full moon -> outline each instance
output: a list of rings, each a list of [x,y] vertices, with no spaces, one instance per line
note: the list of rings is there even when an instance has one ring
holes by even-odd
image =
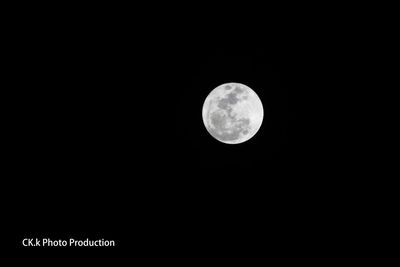
[[[257,94],[250,88],[244,84],[236,83],[225,83],[212,90],[207,97],[203,105],[202,116],[204,124],[210,135],[219,141],[228,144],[237,144],[242,143],[250,139],[257,133],[261,126],[264,113],[261,101]]]

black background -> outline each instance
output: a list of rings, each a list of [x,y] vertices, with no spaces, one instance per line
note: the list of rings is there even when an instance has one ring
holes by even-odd
[[[121,249],[132,249],[141,254],[171,251],[170,256],[222,253],[222,251],[268,251],[272,254],[284,256],[287,251],[299,251],[339,232],[337,227],[325,233],[325,228],[336,220],[332,215],[340,201],[333,196],[344,181],[336,176],[330,160],[334,155],[329,153],[335,145],[335,129],[324,124],[332,121],[324,112],[335,86],[336,62],[339,50],[331,48],[334,42],[322,33],[330,30],[328,25],[318,27],[306,20],[301,25],[278,17],[254,16],[250,20],[240,16],[234,20],[226,20],[217,13],[213,16],[146,19],[138,19],[130,15],[108,17],[100,14],[95,18],[86,14],[59,18],[57,12],[46,18],[37,16],[34,23],[22,23],[12,53],[14,78],[12,104],[14,149],[10,158],[14,161],[12,178],[16,183],[14,196],[15,246],[21,248],[21,237],[69,238],[74,237],[115,239]],[[227,145],[214,140],[205,129],[201,116],[203,102],[212,89],[225,82],[241,82],[256,90],[264,106],[264,119],[261,129],[251,140],[239,145]],[[344,189],[340,194],[345,198],[348,192]]]

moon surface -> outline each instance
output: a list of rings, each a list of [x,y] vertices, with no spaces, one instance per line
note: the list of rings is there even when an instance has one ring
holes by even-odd
[[[261,126],[264,114],[263,107],[260,99],[256,93],[250,88],[244,84],[231,82],[223,84],[212,90],[207,97],[203,105],[202,115],[204,124],[210,135],[219,141],[228,144],[237,144],[242,143],[250,139],[257,133]]]

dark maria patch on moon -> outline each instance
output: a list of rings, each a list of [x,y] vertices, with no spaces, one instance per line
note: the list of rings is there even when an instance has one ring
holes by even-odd
[[[234,92],[237,94],[241,94],[245,91],[242,89],[238,86],[236,86]]]
[[[220,99],[217,105],[219,109],[211,113],[210,119],[212,124],[215,128],[209,128],[210,133],[219,140],[224,141],[232,141],[236,140],[240,137],[240,133],[247,134],[250,123],[250,119],[240,118],[242,119],[237,120],[236,117],[231,114],[232,110],[231,104],[232,105],[236,104],[239,100],[236,96],[236,93],[232,93],[228,94],[227,97]],[[231,127],[227,128],[226,126],[229,120],[231,123]],[[226,110],[226,114],[222,111],[222,110]]]
[[[212,125],[219,129],[225,128],[226,120],[226,115],[222,115],[221,113],[216,111],[212,113],[211,118]]]
[[[230,106],[228,105],[233,105],[237,103],[240,100],[237,97],[236,93],[233,92],[228,94],[224,98],[220,99],[217,106],[222,109],[227,110],[227,108]]]

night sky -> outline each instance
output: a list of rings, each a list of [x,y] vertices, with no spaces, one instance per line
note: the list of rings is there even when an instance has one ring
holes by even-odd
[[[330,88],[318,49],[306,40],[311,37],[291,27],[275,35],[272,27],[252,35],[246,30],[226,25],[212,32],[195,25],[188,30],[177,27],[180,23],[141,28],[135,23],[113,28],[102,27],[97,31],[76,24],[56,25],[44,23],[45,27],[25,26],[24,41],[16,46],[14,97],[14,136],[17,140],[12,158],[16,161],[12,178],[19,181],[18,201],[15,208],[19,231],[16,240],[24,236],[115,238],[122,247],[145,251],[154,245],[184,249],[186,243],[214,247],[256,242],[256,239],[269,240],[268,247],[282,253],[278,248],[288,242],[299,242],[314,221],[316,212],[324,217],[323,211],[333,203],[328,196],[333,194],[331,174],[322,155],[329,149],[329,142],[323,138],[326,129],[321,126],[324,118],[314,104],[325,105],[320,88]],[[240,82],[255,90],[263,103],[264,119],[260,130],[251,140],[237,145],[224,144],[212,138],[203,125],[202,108],[205,99],[212,89],[226,82]]]

